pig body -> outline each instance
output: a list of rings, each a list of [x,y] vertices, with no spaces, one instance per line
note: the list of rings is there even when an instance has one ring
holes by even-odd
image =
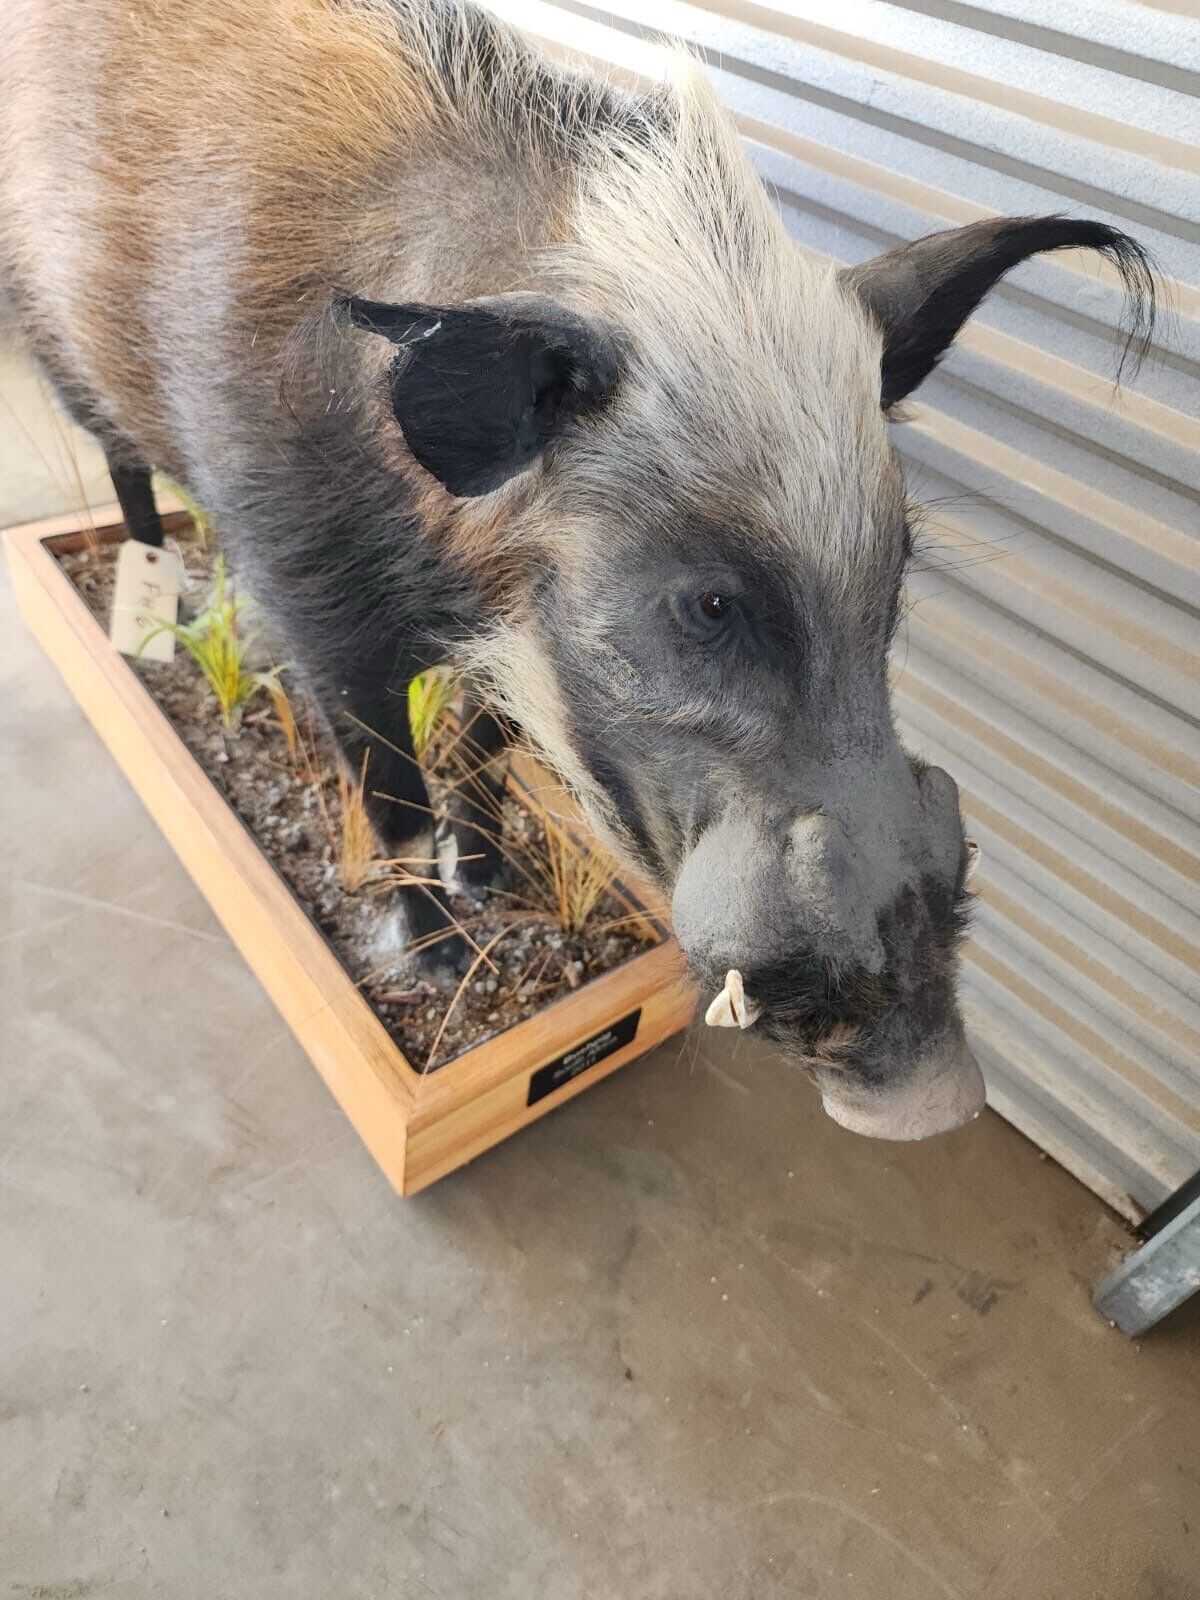
[[[914,1138],[973,1116],[983,1094],[954,999],[969,857],[952,780],[904,753],[893,729],[886,670],[912,528],[886,413],[923,379],[998,277],[1035,251],[1090,245],[1118,264],[1140,313],[1150,280],[1137,244],[1100,223],[1059,218],[996,219],[927,238],[841,275],[796,252],[697,65],[681,59],[667,84],[638,95],[548,63],[511,31],[459,0],[8,0],[0,24],[0,282],[62,403],[102,442],[131,531],[158,539],[149,472],[165,469],[211,511],[247,583],[273,614],[356,770],[369,747],[374,822],[391,854],[432,854],[425,789],[411,754],[404,688],[416,670],[458,659],[569,783],[610,845],[672,896],[676,931],[701,983],[730,996],[710,1014],[763,1028],[818,1079],[828,1109],[859,1131]],[[496,855],[461,816],[460,856],[485,880]],[[445,924],[437,896],[419,895],[408,908],[414,934]],[[483,713],[474,730],[485,763],[501,749],[503,719]]]

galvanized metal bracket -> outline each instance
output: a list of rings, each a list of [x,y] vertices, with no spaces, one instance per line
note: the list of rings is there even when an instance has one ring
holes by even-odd
[[[1200,1288],[1200,1194],[1179,1210],[1096,1286],[1092,1300],[1100,1314],[1131,1338],[1143,1334]]]

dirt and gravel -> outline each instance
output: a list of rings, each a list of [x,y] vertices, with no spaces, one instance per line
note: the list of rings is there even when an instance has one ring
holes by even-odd
[[[645,949],[652,930],[610,891],[603,892],[581,933],[567,933],[553,915],[549,898],[530,889],[539,874],[520,869],[546,847],[540,819],[513,798],[503,808],[504,849],[513,862],[496,891],[479,899],[452,894],[451,908],[483,957],[468,955],[466,974],[430,973],[430,962],[407,949],[396,881],[406,872],[428,876],[433,866],[398,868],[375,860],[359,888],[347,889],[339,863],[342,834],[342,805],[334,740],[285,671],[283,675],[300,733],[299,751],[294,755],[269,695],[262,690],[250,698],[227,731],[214,696],[188,652],[180,647],[172,663],[130,663],[222,796],[241,818],[414,1067],[433,1071],[469,1047],[510,1027]],[[114,584],[117,546],[106,545],[60,557],[89,608],[107,626]],[[212,580],[213,552],[185,540],[179,546],[188,577],[180,618],[203,607]]]

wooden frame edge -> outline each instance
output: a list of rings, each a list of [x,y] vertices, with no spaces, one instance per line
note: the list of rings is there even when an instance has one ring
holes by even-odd
[[[395,1189],[409,1195],[561,1104],[689,1024],[695,1004],[677,945],[669,938],[425,1076],[410,1064],[250,833],[216,789],[127,662],[115,652],[47,543],[84,530],[111,538],[122,525],[118,508],[94,509],[82,530],[79,515],[44,519],[7,530],[4,536],[20,611],[80,706]],[[636,1008],[642,1012],[635,1038],[531,1106],[526,1101],[530,1073]],[[313,991],[325,998],[312,1007]]]
[[[383,1138],[399,1111],[407,1125],[416,1090],[395,1067],[402,1056],[238,818],[215,789],[136,676],[111,646],[44,542],[67,530],[57,525],[29,524],[6,535],[10,567],[22,615],[128,780],[394,1186],[403,1192],[406,1142]],[[347,1040],[365,1072],[355,1072],[346,1052]]]

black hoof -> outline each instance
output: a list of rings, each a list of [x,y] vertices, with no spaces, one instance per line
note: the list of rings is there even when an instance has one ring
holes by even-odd
[[[473,946],[461,930],[441,891],[422,886],[401,889],[400,897],[406,919],[413,958],[423,974],[440,986],[465,971],[474,952]]]

